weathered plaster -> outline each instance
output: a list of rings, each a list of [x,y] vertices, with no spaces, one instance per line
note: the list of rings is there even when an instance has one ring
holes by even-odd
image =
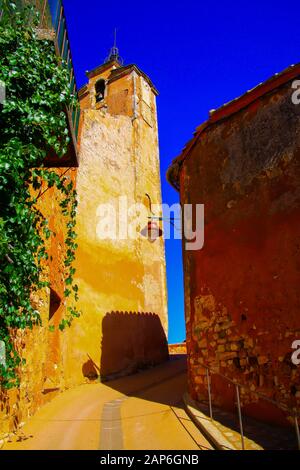
[[[195,398],[207,398],[205,365],[244,385],[242,400],[244,411],[259,418],[284,423],[283,414],[276,407],[259,400],[253,392],[258,392],[292,409],[300,399],[300,369],[291,362],[292,342],[300,337],[299,311],[300,307],[300,196],[299,190],[300,168],[300,109],[291,102],[292,84],[288,83],[271,93],[264,95],[247,107],[207,127],[183,161],[180,172],[180,185],[181,203],[205,203],[205,246],[201,251],[184,253],[185,267],[185,299],[187,323],[187,341],[190,391]],[[212,378],[213,402],[228,409],[234,407],[235,389],[215,373]]]

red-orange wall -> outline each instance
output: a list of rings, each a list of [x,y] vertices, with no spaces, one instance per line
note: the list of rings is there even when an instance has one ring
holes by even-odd
[[[282,412],[272,405],[258,399],[255,391],[292,409],[300,399],[300,368],[291,363],[292,343],[300,337],[300,107],[293,104],[291,99],[292,89],[289,83],[253,103],[245,109],[207,128],[184,162],[180,175],[181,203],[205,204],[205,245],[201,251],[184,251],[185,287],[185,300],[187,324],[187,340],[190,393],[197,399],[207,398],[206,374],[205,365],[213,369],[212,386],[214,403],[226,408],[234,408],[234,387],[216,374],[220,373],[243,384],[242,399],[244,410],[257,418],[284,423]]]

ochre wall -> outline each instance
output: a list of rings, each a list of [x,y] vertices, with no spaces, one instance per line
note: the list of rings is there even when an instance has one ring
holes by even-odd
[[[249,391],[242,390],[243,411],[260,419],[284,423],[283,415],[275,406],[259,400],[253,392],[258,392],[291,408],[300,400],[300,368],[291,363],[292,342],[300,338],[300,198],[300,107],[293,104],[291,98],[292,89],[290,83],[266,95],[239,112],[207,128],[183,164],[180,180],[181,203],[205,204],[205,245],[201,251],[184,251],[185,281],[185,301],[190,393],[197,399],[207,398],[207,391],[204,364],[213,369],[212,386],[214,404],[233,409],[235,400],[235,388],[215,373],[219,372],[244,385]]]
[[[169,344],[168,346],[169,352],[170,354],[179,355],[185,355],[187,352],[186,344],[185,342],[183,343]]]
[[[144,368],[158,364],[168,359],[168,349],[167,340],[159,316],[151,313],[125,312],[111,312],[106,314],[102,322],[101,361],[100,369],[101,373],[101,380],[107,380],[112,379],[121,375],[128,375]]]
[[[8,434],[17,430],[19,425],[35,412],[39,407],[65,388],[64,343],[67,333],[61,333],[57,328],[66,311],[67,304],[63,301],[57,305],[57,309],[51,320],[49,319],[50,303],[50,289],[47,288],[32,294],[32,305],[39,311],[42,321],[42,327],[34,327],[32,331],[28,330],[24,331],[20,330],[14,333],[15,344],[20,356],[26,360],[25,365],[20,368],[21,385],[19,389],[14,389],[0,394],[1,403],[0,418],[0,449],[4,438],[8,439]],[[51,287],[62,300],[65,287],[64,280],[64,268],[63,264],[65,256],[66,218],[62,215],[59,205],[61,198],[61,193],[54,188],[46,190],[42,188],[38,204],[39,208],[49,222],[49,227],[56,235],[45,241],[49,258],[44,267],[44,280],[50,281]],[[59,175],[64,175],[76,184],[76,169],[62,169],[57,171]],[[49,325],[56,326],[55,332],[49,331]]]
[[[83,98],[80,147],[80,161],[77,178],[77,187],[79,202],[77,221],[78,245],[76,264],[77,271],[76,278],[80,291],[79,307],[83,313],[82,318],[75,322],[71,333],[73,352],[68,358],[68,369],[73,371],[68,380],[69,385],[83,379],[82,366],[90,359],[99,367],[106,361],[101,356],[103,321],[107,313],[115,311],[152,312],[158,316],[167,336],[167,305],[164,244],[162,238],[151,244],[146,238],[130,239],[100,239],[97,230],[100,221],[98,209],[100,204],[111,204],[119,214],[118,204],[120,195],[127,198],[128,207],[135,202],[145,203],[145,193],[150,194],[153,204],[161,203],[159,163],[155,98],[151,90],[149,94],[151,100],[149,110],[152,120],[152,127],[144,120],[141,111],[143,78],[134,73],[120,78],[107,87],[105,101],[96,107],[94,96],[94,84],[102,75],[93,78],[88,85],[89,95]],[[148,222],[146,214],[139,229],[144,228]],[[125,96],[127,105],[123,107],[121,96]],[[121,209],[122,214],[125,218],[126,209]],[[118,100],[112,99],[114,95],[119,96]],[[136,358],[132,356],[133,368]],[[108,77],[107,70],[103,77]],[[114,347],[109,353],[113,355]],[[128,109],[128,116],[124,110]]]

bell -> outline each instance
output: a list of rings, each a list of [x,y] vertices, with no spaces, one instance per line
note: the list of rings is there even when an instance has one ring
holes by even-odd
[[[150,221],[149,221],[146,227],[140,232],[143,237],[148,238],[149,241],[151,242],[155,242],[158,238],[162,236],[163,232],[156,222]]]

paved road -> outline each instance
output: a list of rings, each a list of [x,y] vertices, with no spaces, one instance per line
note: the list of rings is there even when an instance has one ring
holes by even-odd
[[[83,385],[63,393],[46,405],[24,426],[22,435],[6,445],[5,450],[37,449],[66,450],[72,449],[83,450],[153,450],[182,450],[211,449],[210,445],[193,423],[183,409],[181,398],[186,388],[186,375],[185,358],[182,357],[135,375],[109,382],[105,384]]]

